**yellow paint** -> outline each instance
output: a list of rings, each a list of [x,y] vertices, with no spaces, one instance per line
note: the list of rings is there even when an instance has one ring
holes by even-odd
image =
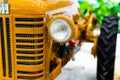
[[[75,39],[77,42],[79,39],[79,44],[84,40],[83,36],[86,35],[82,33],[86,28],[86,26],[88,26],[88,27],[87,31],[89,31],[91,28],[92,27],[87,25],[91,24],[92,22],[92,18],[84,16],[82,16],[83,20],[81,21],[79,21],[79,19],[80,15],[78,13],[77,16],[73,15],[72,14],[73,18],[70,18],[64,15],[63,11],[59,14],[51,15],[53,16],[46,15],[46,12],[49,11],[65,7],[72,5],[73,3],[68,0],[8,0],[8,4],[10,5],[10,14],[6,15],[0,14],[0,18],[2,18],[3,19],[4,37],[4,46],[3,46],[0,44],[0,72],[0,80],[20,80],[24,79],[31,80],[51,80],[58,76],[59,75],[61,71],[61,67],[67,63],[73,55],[74,49],[75,48],[71,48],[71,50],[70,55],[63,59],[58,58],[56,54],[57,54],[57,50],[59,47],[55,45],[52,45],[55,43],[52,38],[49,31],[49,27],[51,22],[56,19],[59,18],[65,19],[70,25],[72,29],[72,34],[70,38],[66,41],[64,42],[60,42],[56,41],[59,45],[63,44],[67,42],[71,39]],[[10,44],[12,67],[12,78],[9,77],[9,66],[8,55],[9,57],[8,51],[9,51],[8,47],[8,43],[9,41],[7,39],[8,36],[10,36]],[[4,69],[2,62],[2,50],[1,52],[2,47],[6,48],[5,49],[5,54],[6,60],[5,58],[6,64],[6,68],[5,73],[6,71],[6,77],[3,76],[3,67]],[[53,62],[56,63],[56,66],[53,66],[53,68],[51,71],[50,67],[51,61],[55,61]],[[10,35],[8,34],[7,33],[8,26],[6,25],[9,25],[10,29]],[[53,51],[53,47],[57,47],[55,52]],[[8,18],[9,18],[9,23],[4,19]],[[0,38],[3,38],[1,36],[0,34]],[[1,43],[1,40],[3,39],[0,39],[0,43]],[[0,2],[1,4],[1,0],[0,0]]]
[[[72,3],[70,1],[66,0],[60,1],[62,0],[56,0],[58,1],[54,0],[47,0],[49,1],[45,0],[47,1],[41,0],[8,0],[8,4],[10,4],[10,14],[14,14],[12,15],[16,14],[20,15],[21,14],[27,14],[31,15],[36,14],[45,14],[46,12],[47,11],[60,8],[71,5]],[[1,0],[0,0],[0,4],[1,2]]]
[[[47,11],[48,11],[60,8],[72,5],[73,3],[68,0],[47,0],[46,4],[47,3],[48,4],[47,7]]]

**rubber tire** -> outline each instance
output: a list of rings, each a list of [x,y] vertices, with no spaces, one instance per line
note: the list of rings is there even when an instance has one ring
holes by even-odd
[[[113,80],[114,78],[114,68],[115,58],[116,42],[117,35],[118,29],[118,18],[114,16],[108,16],[104,18],[101,28],[101,33],[98,39],[97,54],[97,60],[98,58],[97,63],[97,80]]]

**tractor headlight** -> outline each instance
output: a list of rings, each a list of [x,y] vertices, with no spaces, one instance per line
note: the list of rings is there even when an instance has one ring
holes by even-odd
[[[49,25],[49,29],[48,30],[49,34],[53,39],[55,41],[60,43],[64,43],[68,41],[72,38],[74,31],[74,25],[73,21],[69,18],[65,16],[58,16],[54,17],[50,22]]]

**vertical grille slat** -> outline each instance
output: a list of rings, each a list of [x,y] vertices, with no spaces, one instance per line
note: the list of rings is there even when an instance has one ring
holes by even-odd
[[[5,41],[4,37],[4,33],[3,22],[3,18],[0,18],[0,27],[1,31],[0,29],[1,33],[1,38],[2,50],[2,59],[3,71],[3,76],[6,77],[6,58],[5,55],[6,57],[5,52],[5,42],[3,41]]]
[[[12,65],[11,52],[11,46],[10,33],[10,25],[9,18],[4,19],[6,20],[6,29],[7,37],[6,35],[7,39],[7,43],[8,53],[8,75],[11,79],[12,77]]]

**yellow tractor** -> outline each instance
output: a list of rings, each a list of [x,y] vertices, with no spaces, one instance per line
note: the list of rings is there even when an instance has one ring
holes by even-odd
[[[103,25],[101,29],[101,33],[99,38],[98,39],[98,35],[94,35],[92,27],[95,21],[94,14],[92,14],[89,10],[84,16],[79,13],[78,14],[77,8],[73,6],[73,2],[69,0],[7,0],[0,0],[0,80],[52,80],[56,78],[60,73],[62,68],[74,55],[76,47],[81,46],[81,42],[86,41],[93,41],[95,44],[92,50],[92,54],[95,56],[97,52],[98,58],[98,71],[97,69],[98,80],[112,80],[113,73],[114,69],[113,65],[114,65],[115,52],[115,48],[117,31],[117,18],[113,16],[108,17],[107,16],[103,22]],[[110,76],[112,77],[107,77]]]

